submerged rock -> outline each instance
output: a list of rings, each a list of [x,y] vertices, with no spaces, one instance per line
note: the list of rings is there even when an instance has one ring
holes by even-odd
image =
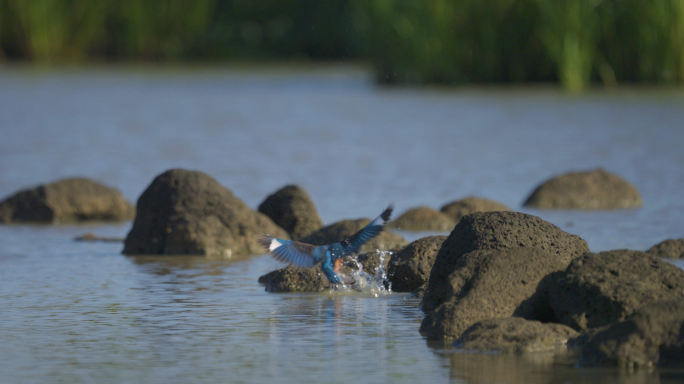
[[[443,243],[447,238],[446,236],[431,236],[419,239],[411,243],[393,256],[388,267],[388,274],[389,278],[392,283],[392,290],[399,292],[413,292],[427,282],[437,254]]]
[[[158,175],[139,198],[137,204],[137,214],[131,230],[125,240],[123,254],[192,254],[219,257],[230,257],[249,254],[263,254],[264,250],[256,240],[263,233],[282,238],[289,238],[286,232],[274,223],[266,216],[249,208],[229,190],[205,173],[180,169],[173,169]]]
[[[448,231],[452,230],[456,223],[447,215],[441,212],[428,207],[419,207],[410,209],[404,213],[395,220],[389,223],[387,227],[413,231]]]
[[[125,238],[104,237],[98,236],[91,232],[87,232],[82,235],[76,237],[73,241],[86,242],[123,242]]]
[[[445,286],[441,288],[443,296],[450,298],[438,306],[435,310],[428,313],[421,323],[420,331],[430,339],[446,339],[457,338],[469,327],[476,322],[487,319],[515,316],[537,320],[548,321],[552,319],[552,312],[546,300],[546,286],[539,283],[550,273],[565,269],[566,264],[553,254],[539,248],[528,248],[520,247],[500,250],[479,250],[471,252],[459,258],[453,272],[449,275]]]
[[[475,197],[471,196],[448,203],[441,207],[440,211],[444,213],[453,219],[455,223],[459,222],[463,216],[477,212],[504,211],[512,211],[509,207],[495,201],[483,198]]]
[[[612,366],[633,367],[657,365],[662,366],[684,366],[684,298],[679,298],[655,303],[640,307],[624,320],[594,335],[592,339],[582,347],[582,352],[580,364],[586,366]]]
[[[264,214],[270,218],[278,225],[285,229],[293,240],[297,240],[321,228],[323,224],[314,204],[306,191],[300,187],[295,185],[289,185],[282,188],[266,198],[258,207],[258,211]]]
[[[21,191],[0,202],[0,223],[61,223],[91,221],[115,221],[132,219],[134,212],[133,206],[125,200],[119,191],[115,189],[85,178],[69,178]]]
[[[265,290],[271,292],[319,292],[330,288],[330,283],[322,272],[320,265],[316,265],[305,269],[292,266],[273,271],[259,277],[258,282],[265,285]],[[387,271],[387,265],[391,257],[389,253],[385,252],[367,252],[369,253],[359,255],[356,259],[358,263],[351,258],[345,258],[339,273],[346,276],[352,276],[355,272],[359,272],[359,263],[363,269],[364,273],[375,276],[382,262],[383,270]]]
[[[523,247],[537,248],[548,252],[550,256],[566,265],[573,259],[589,251],[586,241],[577,236],[565,232],[554,225],[534,216],[516,212],[498,212],[480,212],[465,216],[454,229],[442,245],[438,253],[429,277],[428,288],[423,299],[422,306],[424,311],[433,310],[442,303],[451,300],[455,292],[449,276],[456,270],[460,257],[475,250],[500,250]]]
[[[553,351],[566,345],[567,340],[578,335],[576,331],[564,325],[551,323],[543,324],[538,321],[532,321],[517,317],[507,317],[482,320],[469,327],[453,344],[456,348],[467,350],[486,352],[515,353]]]
[[[657,257],[668,258],[684,258],[684,238],[679,239],[669,239],[662,242],[656,245],[649,249],[646,253],[650,254]]]
[[[357,220],[343,220],[327,226],[299,240],[301,242],[314,245],[324,245],[338,242],[356,233],[372,221],[369,219],[359,219]],[[408,242],[399,235],[387,230],[383,230],[379,235],[366,242],[361,248],[359,253],[363,253],[378,250],[396,250],[406,245]]]
[[[609,325],[623,320],[637,308],[643,305],[676,298],[684,297],[684,271],[668,262],[640,251],[624,250],[616,250],[597,254],[588,253],[573,261],[565,271],[549,276],[549,302],[557,321],[578,330]]]
[[[585,172],[572,172],[547,180],[534,190],[523,205],[536,208],[561,209],[612,209],[641,207],[643,203],[637,189],[629,182],[618,176],[601,169]]]

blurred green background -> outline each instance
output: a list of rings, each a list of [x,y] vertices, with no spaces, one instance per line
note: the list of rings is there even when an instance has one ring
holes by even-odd
[[[620,83],[684,83],[684,0],[326,0],[0,0],[0,61],[24,61],[47,64],[148,61],[161,62],[292,61],[306,60],[327,61],[352,60],[370,63],[380,83],[430,84],[559,82],[569,91],[579,91],[594,83],[610,87]]]

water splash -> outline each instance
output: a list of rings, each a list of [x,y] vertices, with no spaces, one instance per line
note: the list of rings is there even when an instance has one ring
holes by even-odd
[[[340,284],[333,286],[332,291],[337,292],[352,292],[354,291],[378,297],[392,294],[391,287],[391,282],[387,279],[387,274],[384,268],[384,259],[394,254],[390,251],[383,251],[377,250],[376,252],[379,256],[379,260],[378,267],[373,271],[366,272],[356,256],[351,257],[353,262],[356,266],[358,270],[352,270],[349,277],[355,281],[354,285]]]

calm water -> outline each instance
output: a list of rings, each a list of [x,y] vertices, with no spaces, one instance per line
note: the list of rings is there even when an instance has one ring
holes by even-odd
[[[253,207],[284,184],[296,183],[308,190],[326,224],[342,219],[375,216],[392,200],[400,213],[419,204],[435,207],[470,194],[487,197],[543,218],[587,240],[592,251],[620,248],[645,249],[665,239],[684,237],[684,92],[675,90],[626,90],[571,97],[550,89],[447,90],[387,89],[374,87],[363,72],[348,68],[256,71],[205,69],[100,69],[39,72],[12,68],[0,70],[0,198],[27,187],[69,176],[87,176],[118,188],[133,202],[157,174],[174,167],[203,170]],[[376,383],[380,382],[637,383],[681,382],[684,378],[679,372],[627,372],[574,368],[572,356],[500,356],[454,353],[427,343],[417,332],[422,316],[416,301],[398,293],[379,297],[356,294],[268,294],[256,281],[260,275],[282,266],[265,255],[241,260],[210,261],[192,257],[122,257],[120,243],[73,243],[73,237],[89,231],[102,236],[125,237],[131,223],[91,226],[0,226],[0,383],[85,383],[162,382],[166,383],[261,382]],[[635,183],[645,201],[643,209],[609,212],[547,212],[521,209],[520,205],[537,184],[555,174],[602,166]],[[403,233],[410,241],[427,234]]]

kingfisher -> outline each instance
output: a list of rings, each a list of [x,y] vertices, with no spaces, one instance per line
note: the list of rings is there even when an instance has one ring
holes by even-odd
[[[257,241],[277,260],[302,268],[309,268],[321,262],[321,269],[331,284],[344,284],[353,285],[355,281],[343,281],[337,274],[342,264],[343,258],[357,252],[362,245],[380,233],[391,216],[394,206],[390,204],[380,215],[359,231],[339,242],[327,245],[317,246],[296,241],[280,239],[263,234]]]

